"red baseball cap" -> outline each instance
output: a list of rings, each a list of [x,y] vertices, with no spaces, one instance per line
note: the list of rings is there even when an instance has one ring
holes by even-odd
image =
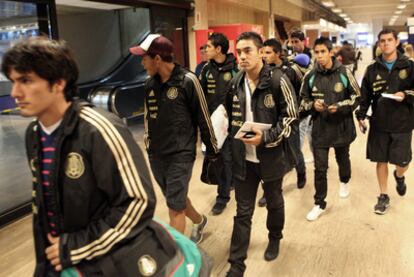
[[[132,47],[129,50],[133,55],[142,56],[147,54],[164,56],[169,56],[173,54],[173,46],[171,41],[163,36],[162,36],[158,34],[151,34],[146,37],[146,38],[140,45]]]

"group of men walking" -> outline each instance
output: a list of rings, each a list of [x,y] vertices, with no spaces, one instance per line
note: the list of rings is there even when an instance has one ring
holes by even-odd
[[[359,106],[356,116],[362,133],[367,129],[365,119],[370,119],[367,149],[367,158],[377,163],[377,175],[381,193],[373,211],[384,215],[390,203],[387,189],[388,163],[396,165],[394,176],[398,193],[403,196],[406,192],[404,175],[411,160],[411,142],[414,125],[414,62],[397,52],[398,38],[394,30],[382,30],[378,36],[382,54],[367,69],[360,89],[352,73],[332,56],[332,42],[327,38],[318,38],[313,45],[313,60],[310,49],[304,46],[305,35],[296,29],[291,35],[294,54],[288,59],[284,57],[281,43],[274,39],[263,41],[259,34],[250,31],[240,34],[236,41],[237,61],[233,54],[228,54],[229,42],[222,33],[211,34],[204,50],[208,60],[198,76],[173,61],[173,45],[166,37],[150,34],[141,44],[130,49],[131,53],[142,57],[142,63],[149,76],[145,88],[145,144],[152,172],[165,197],[171,226],[184,234],[187,216],[193,224],[191,240],[197,243],[201,242],[208,219],[198,211],[188,196],[189,183],[196,155],[197,129],[206,148],[205,158],[208,163],[220,163],[215,172],[218,181],[216,202],[212,208],[213,215],[221,214],[230,199],[230,190],[234,187],[237,205],[230,245],[228,276],[243,276],[250,239],[251,227],[258,187],[262,185],[264,193],[258,204],[267,208],[268,245],[263,258],[269,262],[277,258],[285,220],[282,186],[284,175],[294,167],[297,173],[297,188],[302,189],[307,182],[304,158],[301,150],[305,136],[309,136],[314,162],[315,204],[305,218],[313,222],[326,210],[328,155],[330,148],[334,148],[340,179],[339,197],[348,198],[351,174],[350,145],[357,137],[352,113]],[[172,273],[166,270],[161,272],[157,266],[166,264],[175,257],[161,227],[151,219],[154,211],[155,199],[148,170],[141,153],[128,130],[112,115],[99,112],[89,104],[76,100],[77,67],[66,45],[44,39],[34,39],[18,44],[6,53],[1,69],[13,83],[12,95],[16,100],[24,116],[34,116],[38,119],[29,126],[26,141],[29,160],[34,177],[33,206],[37,263],[36,276],[58,276],[58,272],[70,269],[94,276],[109,276],[115,272],[124,272],[121,276],[163,276]],[[228,120],[228,136],[219,149],[210,115],[221,105],[225,108]],[[254,128],[240,140],[233,138],[246,121],[269,124],[269,129]],[[128,251],[135,251],[130,260],[138,259],[139,270],[132,269],[130,261],[119,261]]]

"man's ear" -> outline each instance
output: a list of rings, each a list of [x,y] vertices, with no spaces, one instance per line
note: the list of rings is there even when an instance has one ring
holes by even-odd
[[[56,81],[55,82],[52,87],[52,91],[57,93],[62,92],[64,95],[64,91],[66,87],[67,83],[67,81],[63,79],[60,79]]]
[[[264,55],[264,47],[262,47],[258,49],[259,54],[263,59]]]
[[[162,61],[162,57],[161,59],[160,55],[157,54],[154,58],[154,60],[157,64],[158,63]]]

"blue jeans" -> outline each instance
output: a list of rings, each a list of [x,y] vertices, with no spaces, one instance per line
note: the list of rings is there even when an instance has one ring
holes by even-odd
[[[300,149],[304,148],[303,147],[304,141],[306,136],[308,138],[309,146],[312,152],[313,152],[312,141],[312,129],[313,123],[311,117],[311,115],[308,116],[300,120],[299,128],[300,136]]]
[[[288,138],[293,151],[295,152],[296,160],[295,168],[297,173],[300,174],[304,174],[306,173],[306,169],[305,165],[304,158],[302,151],[301,152],[300,134],[297,130],[296,132],[292,132],[289,138]],[[298,128],[297,126],[294,128]]]

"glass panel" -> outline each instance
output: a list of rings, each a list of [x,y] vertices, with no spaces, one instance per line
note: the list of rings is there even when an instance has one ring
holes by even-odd
[[[0,74],[0,177],[0,215],[17,207],[31,200],[31,176],[26,157],[24,142],[24,133],[27,126],[31,119],[20,117],[14,101],[10,96],[11,84],[4,75]],[[39,35],[38,18],[38,8],[42,6],[38,4],[9,1],[0,1],[0,64],[5,52],[20,39]]]
[[[172,9],[165,10],[161,8],[157,8],[157,10],[154,10],[153,20],[154,24],[154,33],[158,33],[163,35],[168,38],[172,41],[174,47],[174,51],[175,61],[184,66],[188,66],[186,60],[185,26],[186,22],[186,17],[185,13],[181,10],[176,10]]]
[[[149,10],[144,8],[133,8],[126,6],[103,4],[97,5],[94,2],[86,3],[87,7],[77,7],[73,6],[57,5],[57,13],[60,39],[66,40],[73,50],[80,69],[80,74],[79,83],[95,80],[103,77],[121,62],[129,53],[129,48],[143,33],[148,31],[150,23],[149,14]]]
[[[130,9],[123,10],[120,15],[121,38],[122,42],[123,56],[127,56],[129,53],[129,48],[132,46],[137,44],[137,38],[141,37],[150,30],[150,22],[149,9],[139,8],[134,8]]]

